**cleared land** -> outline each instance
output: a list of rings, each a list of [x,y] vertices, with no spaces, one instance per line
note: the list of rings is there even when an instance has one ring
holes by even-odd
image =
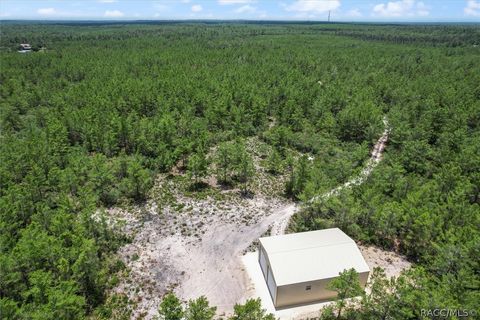
[[[220,312],[229,312],[235,303],[242,301],[249,281],[242,267],[240,258],[253,242],[268,231],[270,225],[275,221],[289,214],[296,205],[284,201],[259,195],[252,199],[246,199],[234,195],[232,200],[218,201],[210,197],[203,200],[185,198],[177,199],[183,206],[195,208],[191,211],[185,210],[177,212],[171,208],[163,208],[161,212],[153,205],[143,212],[136,210],[138,214],[133,214],[131,210],[111,210],[111,215],[124,220],[134,236],[133,242],[122,249],[120,254],[131,270],[128,280],[116,288],[117,292],[126,292],[130,298],[138,302],[135,314],[147,313],[147,319],[154,316],[162,295],[169,289],[173,289],[181,298],[186,300],[203,295],[207,296],[211,303],[218,306]],[[184,226],[180,221],[188,221]],[[138,301],[136,297],[143,297]]]
[[[262,235],[284,233],[292,216],[299,210],[300,206],[279,196],[285,177],[278,178],[276,182],[268,181],[256,158],[257,176],[254,184],[271,186],[267,188],[260,188],[253,198],[242,197],[238,190],[223,190],[200,197],[187,196],[181,189],[178,171],[172,176],[163,176],[159,178],[152,193],[153,197],[144,208],[113,209],[108,212],[116,223],[122,222],[124,231],[133,237],[133,242],[121,249],[120,254],[131,271],[128,277],[116,287],[115,291],[126,293],[136,304],[132,318],[142,315],[151,320],[156,314],[162,295],[170,289],[185,301],[204,295],[208,298],[212,305],[217,305],[219,314],[230,313],[235,303],[243,302],[248,298],[259,296],[252,288],[252,282],[244,268],[241,260],[244,253],[255,248],[256,240]],[[361,247],[369,266],[383,266],[391,277],[397,275],[409,265],[405,259],[392,253],[373,248]],[[349,182],[318,197],[329,197],[337,193],[342,189],[362,182],[379,162],[388,137],[388,128],[374,146],[372,154],[360,176],[352,178]],[[162,208],[158,207],[158,203],[170,203]]]

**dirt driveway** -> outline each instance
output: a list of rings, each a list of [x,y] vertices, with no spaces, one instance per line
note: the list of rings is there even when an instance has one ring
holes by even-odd
[[[257,239],[268,231],[273,222],[291,215],[296,205],[282,200],[260,196],[252,199],[237,198],[234,202],[229,200],[219,201],[211,198],[200,200],[183,198],[181,204],[186,208],[203,208],[194,212],[187,210],[175,211],[171,208],[158,209],[153,205],[142,213],[138,210],[111,210],[109,214],[119,220],[124,220],[134,238],[133,242],[121,248],[120,255],[131,271],[129,276],[114,291],[125,293],[137,303],[133,319],[143,314],[146,319],[152,319],[157,313],[157,309],[163,295],[167,290],[172,290],[185,301],[205,295],[213,305],[217,305],[219,313],[230,312],[234,304],[248,299],[247,290],[249,280],[242,266],[241,257]]]

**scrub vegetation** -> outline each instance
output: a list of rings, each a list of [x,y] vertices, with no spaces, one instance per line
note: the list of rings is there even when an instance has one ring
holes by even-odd
[[[314,202],[295,215],[290,230],[301,231],[337,226],[358,241],[405,254],[415,266],[396,280],[387,280],[380,271],[374,272],[371,293],[354,306],[342,300],[337,309],[324,312],[324,317],[356,319],[388,318],[399,319],[420,318],[420,310],[447,306],[453,309],[479,310],[480,292],[480,48],[480,28],[476,25],[405,26],[294,24],[173,23],[123,24],[79,23],[29,24],[6,23],[1,26],[0,61],[0,315],[8,319],[34,319],[129,318],[128,298],[111,290],[131,272],[116,253],[134,237],[104,214],[114,207],[133,208],[155,199],[160,213],[163,206],[188,221],[187,208],[174,206],[175,198],[156,185],[157,177],[168,177],[186,197],[227,202],[229,193],[246,201],[270,192],[283,200],[305,200],[333,189],[360,173],[376,140],[383,134],[385,116],[390,126],[389,141],[383,160],[363,183],[327,199]],[[185,309],[171,296],[160,306],[160,315],[172,311],[173,318],[209,319],[215,311],[203,297],[191,301]],[[269,319],[256,300],[250,300],[244,305],[236,305],[232,319]],[[19,43],[29,43],[44,50],[23,54],[15,52]],[[336,285],[341,290],[346,290],[350,277]],[[282,181],[279,190],[268,181]],[[161,230],[168,235],[177,230]]]

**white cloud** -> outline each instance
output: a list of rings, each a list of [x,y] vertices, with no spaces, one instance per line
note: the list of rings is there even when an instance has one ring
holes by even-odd
[[[117,0],[99,0],[100,3],[112,3],[117,2]]]
[[[359,9],[358,9],[355,8],[350,10],[345,14],[349,17],[361,17],[363,16]]]
[[[285,8],[288,11],[294,11],[313,14],[317,14],[326,12],[330,10],[334,10],[340,7],[340,0],[298,0],[290,5],[286,5]]]
[[[374,6],[373,11],[375,15],[386,16],[399,16],[403,15],[407,12],[406,11],[410,10],[413,5],[414,0],[401,0],[403,1],[389,2],[386,4],[382,3]]]
[[[155,1],[152,3],[154,10],[159,11],[169,11],[171,7],[167,5],[161,1]]]
[[[386,3],[382,3],[378,4],[373,7],[373,16],[390,17],[416,16],[425,16],[429,15],[429,8],[421,1],[417,3],[415,0],[402,0],[398,1],[393,1]]]
[[[480,1],[478,2],[474,0],[470,0],[467,2],[467,6],[464,8],[464,12],[466,15],[473,16],[480,16]]]
[[[252,13],[256,12],[256,7],[254,7],[249,5],[245,5],[240,7],[235,10],[236,13]]]
[[[203,10],[202,6],[200,5],[194,5],[191,7],[191,11],[194,12],[199,12]]]
[[[417,5],[417,14],[420,16],[428,16],[430,14],[429,9],[423,2],[418,2]]]
[[[40,15],[53,15],[57,13],[56,9],[52,8],[41,8],[37,10],[37,13]]]
[[[253,2],[252,0],[218,0],[218,3],[221,5],[230,5],[241,4],[245,4]]]
[[[56,17],[67,18],[65,17],[74,18],[86,18],[91,17],[84,12],[78,11],[64,11],[58,10],[54,8],[41,8],[36,11],[37,14],[46,18],[52,17]]]
[[[113,18],[117,18],[125,16],[124,15],[124,13],[118,10],[106,10],[104,14],[105,17]]]

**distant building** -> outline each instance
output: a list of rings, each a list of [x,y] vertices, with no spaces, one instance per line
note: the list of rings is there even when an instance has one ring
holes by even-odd
[[[259,262],[274,304],[275,308],[315,302],[336,298],[336,292],[326,289],[332,279],[339,277],[339,273],[347,269],[354,268],[359,275],[360,286],[365,287],[370,272],[369,268],[356,244],[351,238],[338,228],[268,237],[259,238]]]
[[[20,44],[20,50],[28,51],[33,49],[32,48],[30,44]]]

